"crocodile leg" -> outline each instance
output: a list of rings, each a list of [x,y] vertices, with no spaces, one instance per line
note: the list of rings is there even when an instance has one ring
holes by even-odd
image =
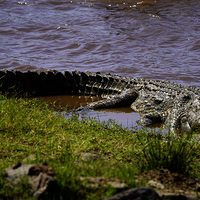
[[[189,116],[185,114],[184,110],[186,109],[184,108],[179,108],[179,110],[176,108],[172,108],[174,109],[170,109],[165,112],[153,112],[145,114],[137,121],[138,124],[145,127],[152,126],[153,123],[165,123],[166,128],[170,133],[174,133],[177,128],[181,128],[181,129],[183,133],[187,133],[190,132],[191,128],[191,126],[189,122]]]
[[[100,109],[105,108],[122,107],[128,107],[136,100],[138,96],[138,92],[136,90],[132,89],[126,89],[126,90],[119,94],[120,95],[115,95],[110,98],[92,103],[88,104],[87,106],[81,107],[75,110],[77,111],[91,109]]]
[[[165,123],[169,128],[170,131],[174,132],[177,128],[181,128],[182,132],[182,133],[186,133],[190,132],[192,128],[196,127],[196,128],[200,127],[200,113],[199,108],[200,110],[200,105],[199,96],[198,98],[195,94],[188,92],[185,93],[181,94],[177,100],[175,100],[173,108],[169,109],[168,109],[167,113],[168,111],[167,117]]]

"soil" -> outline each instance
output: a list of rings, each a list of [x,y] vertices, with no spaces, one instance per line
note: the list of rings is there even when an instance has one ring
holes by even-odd
[[[196,178],[187,177],[181,174],[173,173],[166,169],[162,169],[158,170],[151,170],[144,173],[143,176],[147,181],[147,183],[151,183],[149,182],[152,181],[159,184],[152,186],[152,184],[148,184],[151,188],[155,189],[161,196],[178,195],[188,197],[185,199],[197,199],[199,195],[198,196],[198,192],[200,192],[200,179]]]

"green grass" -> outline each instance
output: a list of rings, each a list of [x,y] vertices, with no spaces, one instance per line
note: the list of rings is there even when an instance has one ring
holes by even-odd
[[[179,136],[175,136],[174,133],[164,133],[160,130],[161,131],[157,130],[157,132],[152,133],[152,131],[150,132],[145,131],[141,131],[137,133],[138,139],[143,146],[141,150],[140,159],[140,163],[139,161],[141,171],[147,169],[147,170],[152,169],[168,169],[172,172],[176,172],[184,174],[188,174],[191,172],[193,164],[195,163],[195,160],[198,155],[198,143],[192,139],[195,134],[194,133],[190,133],[186,135]]]
[[[31,199],[28,193],[28,187],[25,183],[19,188],[13,188],[7,185],[4,179],[4,169],[17,163],[31,155],[36,155],[36,160],[28,162],[37,163],[46,162],[54,168],[56,172],[56,179],[58,183],[58,189],[60,197],[68,196],[68,199],[102,199],[116,193],[116,190],[108,187],[104,188],[102,187],[91,189],[84,187],[77,179],[77,177],[83,176],[91,176],[114,177],[122,179],[131,188],[133,187],[144,186],[145,183],[135,183],[135,174],[139,174],[145,170],[161,168],[167,168],[173,171],[195,176],[198,172],[199,144],[190,142],[191,137],[184,137],[175,140],[170,137],[163,138],[161,133],[145,130],[140,130],[134,133],[121,127],[112,125],[105,128],[104,123],[100,124],[94,119],[83,118],[79,120],[76,114],[70,119],[66,119],[64,115],[54,112],[55,108],[52,106],[37,100],[26,100],[14,98],[8,98],[0,95],[0,160],[1,165],[0,186],[0,199]],[[95,153],[99,155],[98,159],[90,161],[81,161],[81,153]]]

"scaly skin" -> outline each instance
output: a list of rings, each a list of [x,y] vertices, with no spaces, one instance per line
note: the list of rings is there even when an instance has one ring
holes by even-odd
[[[140,124],[147,126],[151,125],[155,123],[161,122],[166,124],[170,131],[174,132],[175,129],[181,128],[183,132],[189,132],[193,126],[197,126],[196,127],[200,126],[200,92],[199,88],[185,86],[171,82],[149,80],[116,76],[112,76],[113,80],[113,84],[112,84],[107,87],[98,86],[99,89],[105,89],[103,95],[103,96],[107,95],[107,99],[89,104],[83,108],[79,108],[78,110],[85,109],[94,109],[110,107],[124,106],[128,106],[130,105],[133,110],[142,114],[142,116],[138,122]],[[95,83],[91,84],[86,84],[87,87],[90,88],[94,87]],[[114,95],[110,95],[109,97],[110,92],[117,93]],[[103,75],[102,76],[108,77],[111,75]],[[108,93],[108,89],[110,90]]]
[[[106,99],[104,100],[92,103],[83,108],[79,108],[78,110],[85,109],[94,109],[110,107],[125,107],[130,106],[134,111],[139,112],[142,116],[139,122],[145,125],[150,125],[153,123],[161,122],[166,124],[172,132],[175,129],[182,128],[184,132],[190,131],[191,127],[200,126],[200,89],[195,87],[185,86],[167,81],[150,80],[128,77],[123,77],[116,75],[103,75],[99,73],[94,74],[90,72],[82,72],[76,71],[70,72],[66,70],[64,74],[58,71],[38,72],[28,72],[24,73],[17,71],[0,71],[0,76],[1,92],[10,94],[14,92],[21,96],[27,95],[30,96],[66,95],[96,95],[106,97]]]

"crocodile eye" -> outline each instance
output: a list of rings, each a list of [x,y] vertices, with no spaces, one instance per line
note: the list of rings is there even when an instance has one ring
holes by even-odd
[[[162,98],[158,98],[154,100],[154,102],[155,104],[159,104],[163,102],[163,99]]]

